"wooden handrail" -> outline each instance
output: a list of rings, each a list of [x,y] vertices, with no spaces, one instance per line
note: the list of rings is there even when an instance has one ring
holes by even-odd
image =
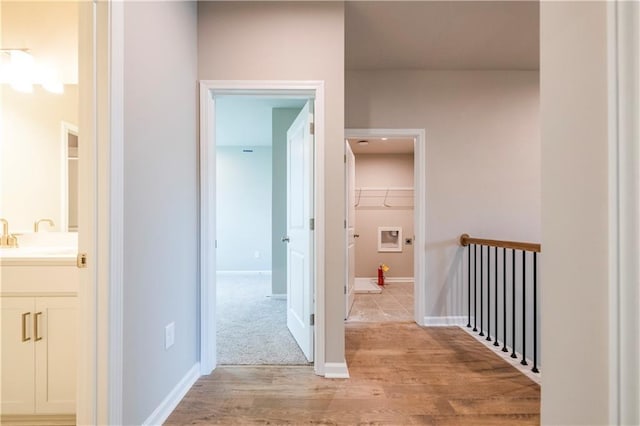
[[[520,242],[496,240],[475,238],[470,237],[468,234],[462,234],[460,237],[460,245],[464,247],[468,246],[469,244],[473,244],[512,249],[536,252],[541,252],[541,245],[536,243]]]

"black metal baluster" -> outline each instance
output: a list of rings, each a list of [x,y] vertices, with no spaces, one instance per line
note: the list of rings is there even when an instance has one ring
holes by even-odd
[[[488,319],[487,336],[485,340],[491,342],[490,332],[491,326],[491,308],[490,304],[491,298],[490,286],[491,280],[490,281],[491,276],[490,271],[491,273],[491,248],[489,245],[487,248],[487,273],[488,277],[487,282],[487,315]]]
[[[471,245],[469,245],[468,248],[468,322],[466,326],[469,328],[471,327],[470,321],[471,313]]]
[[[495,314],[495,327],[494,346],[499,346],[498,339],[498,249],[499,248],[495,247],[494,254],[494,282],[495,298],[494,302]]]
[[[507,262],[506,253],[506,248],[503,248],[503,345],[502,352],[508,352],[506,344],[507,335],[506,337],[507,329],[506,325],[507,323],[506,318],[507,314],[506,293],[506,260]]]
[[[533,255],[533,365],[532,372],[539,373],[537,366],[537,252],[534,252]]]
[[[480,302],[480,326],[481,324],[479,336],[484,336],[483,319],[483,262],[483,247],[481,244],[480,249],[480,293],[481,297]]]
[[[474,325],[473,332],[477,331],[477,253],[476,246],[474,243]]]
[[[528,365],[526,361],[526,285],[525,287],[526,279],[526,251],[523,250],[522,261],[522,267],[523,271],[522,280],[522,298],[523,302],[522,323],[522,356],[521,365]]]
[[[515,329],[516,323],[516,314],[515,280],[516,275],[515,262],[516,264],[515,258],[516,252],[514,248],[512,251],[512,349],[511,358],[517,358],[515,351],[515,343],[516,333]]]

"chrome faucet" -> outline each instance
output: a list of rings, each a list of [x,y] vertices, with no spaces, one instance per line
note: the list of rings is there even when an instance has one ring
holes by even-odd
[[[48,223],[50,227],[54,227],[55,225],[55,224],[52,219],[48,219],[44,218],[46,219],[40,219],[35,222],[34,223],[34,232],[39,232],[39,227],[42,222],[44,222]]]
[[[0,237],[0,247],[5,247],[14,248],[18,247],[17,238],[16,236],[9,234],[9,227],[8,222],[5,218],[0,218],[0,223],[2,223],[2,234]]]

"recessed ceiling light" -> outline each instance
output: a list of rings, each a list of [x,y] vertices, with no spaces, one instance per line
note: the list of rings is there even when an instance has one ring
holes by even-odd
[[[388,140],[388,138],[386,137],[382,137],[381,140],[384,141]]]
[[[360,146],[367,146],[369,143],[369,141],[365,140],[362,140],[358,141],[358,143]]]

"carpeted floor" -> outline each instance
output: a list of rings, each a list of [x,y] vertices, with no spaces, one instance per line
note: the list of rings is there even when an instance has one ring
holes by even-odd
[[[271,276],[267,274],[237,274],[217,273],[217,352],[219,365],[306,365],[308,362],[286,326],[286,299],[271,299]]]

